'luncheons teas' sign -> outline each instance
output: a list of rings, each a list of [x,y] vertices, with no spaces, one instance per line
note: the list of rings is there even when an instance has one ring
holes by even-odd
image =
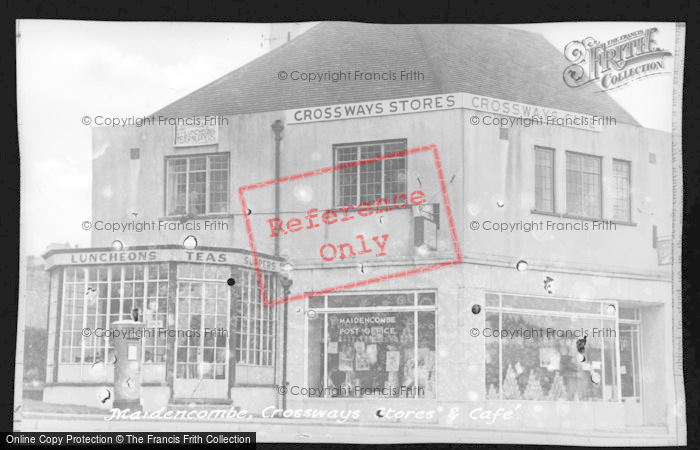
[[[286,110],[286,124],[297,124],[336,120],[376,117],[391,115],[458,109],[468,109],[501,116],[513,117],[511,124],[529,126],[534,123],[538,125],[546,124],[566,126],[592,131],[601,131],[604,121],[599,117],[516,102],[465,93],[456,93],[399,99],[394,99],[357,103],[324,106]]]
[[[117,251],[81,250],[57,251],[45,258],[45,269],[47,270],[55,266],[73,266],[116,264],[138,264],[175,261],[175,262],[232,265],[254,268],[255,264],[253,256],[247,253],[224,251],[207,250],[161,249],[140,249]],[[258,265],[262,271],[280,272],[280,264],[276,261],[258,256]]]

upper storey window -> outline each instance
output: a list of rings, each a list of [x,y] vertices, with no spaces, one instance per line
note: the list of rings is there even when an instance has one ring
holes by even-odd
[[[229,197],[229,154],[214,154],[209,155],[168,158],[166,162],[167,179],[166,186],[166,195],[167,201],[166,210],[168,215],[196,215],[220,213],[228,213]]]

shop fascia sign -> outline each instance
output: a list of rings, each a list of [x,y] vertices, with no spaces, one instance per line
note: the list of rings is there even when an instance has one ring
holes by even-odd
[[[456,93],[355,103],[331,105],[287,110],[285,114],[288,125],[338,120],[378,117],[414,113],[429,112],[458,109],[467,109],[495,115],[511,117],[523,120],[512,120],[513,125],[522,124],[525,119],[538,120],[537,124],[547,123],[598,132],[602,131],[602,125],[600,120],[596,120],[594,116],[501,99],[466,93]]]
[[[98,265],[127,264],[144,264],[164,262],[198,263],[240,266],[244,267],[255,268],[254,260],[252,255],[245,253],[210,250],[164,249],[135,249],[118,251],[112,250],[90,250],[53,253],[45,260],[45,269],[48,270],[55,266],[75,266]],[[280,265],[278,261],[265,258],[258,255],[258,260],[261,270],[275,272],[280,272]]]

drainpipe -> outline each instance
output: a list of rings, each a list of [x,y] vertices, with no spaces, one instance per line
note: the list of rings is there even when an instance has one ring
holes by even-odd
[[[281,120],[276,120],[271,126],[272,129],[275,135],[275,180],[279,179],[280,177],[281,142],[283,138],[283,134],[284,126]],[[274,207],[275,213],[275,217],[279,217],[280,209],[280,183],[275,183],[275,203]],[[274,254],[279,257],[279,233],[274,240]]]
[[[283,136],[284,124],[278,118],[271,126],[275,136],[275,179],[278,180],[281,176],[281,169],[280,165],[281,153],[281,143]],[[287,344],[288,324],[288,302],[284,302],[283,313],[283,344],[282,367],[282,378],[281,385],[286,387],[287,383],[286,375],[287,373],[287,352],[288,348]],[[280,183],[275,183],[275,217],[280,217]],[[279,257],[280,253],[279,235],[274,237],[274,254]],[[282,395],[282,409],[286,411],[286,395]],[[285,287],[286,292],[289,287]]]

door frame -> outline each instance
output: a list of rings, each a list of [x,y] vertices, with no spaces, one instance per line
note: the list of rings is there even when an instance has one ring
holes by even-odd
[[[621,400],[624,405],[625,413],[627,416],[627,410],[639,409],[638,413],[641,417],[641,423],[630,426],[641,426],[645,424],[644,399],[644,384],[641,378],[643,371],[642,329],[641,316],[641,310],[636,308],[638,316],[634,319],[619,319],[619,325],[631,325],[637,329],[636,333],[630,331],[630,336],[631,340],[630,345],[637,350],[633,350],[633,358],[637,360],[638,371],[634,375],[634,365],[632,365],[633,376],[638,377],[639,387],[639,391],[637,397],[623,397],[621,394]],[[639,399],[639,401],[634,401],[634,399]]]
[[[232,375],[228,361],[223,364],[225,375],[223,379],[209,378],[204,378],[201,372],[197,378],[178,378],[178,339],[177,335],[174,340],[173,399],[193,398],[230,399],[229,379]],[[199,354],[197,364],[202,364],[204,349],[205,309],[207,300],[218,302],[218,297],[207,299],[206,294],[206,285],[211,284],[217,286],[227,284],[218,280],[184,279],[177,279],[175,287],[175,326],[177,331],[181,330],[180,317],[180,286],[184,283],[201,285],[202,312],[201,317],[198,353]],[[230,327],[231,319],[231,294],[227,288],[226,303],[226,332],[231,333]],[[225,349],[227,357],[230,353],[230,336],[225,337],[226,345]],[[214,346],[214,361],[216,361],[216,353],[218,348]],[[197,389],[204,383],[210,384],[210,386]],[[216,370],[216,366],[212,366],[212,370]],[[184,393],[189,393],[189,395],[180,395]]]

